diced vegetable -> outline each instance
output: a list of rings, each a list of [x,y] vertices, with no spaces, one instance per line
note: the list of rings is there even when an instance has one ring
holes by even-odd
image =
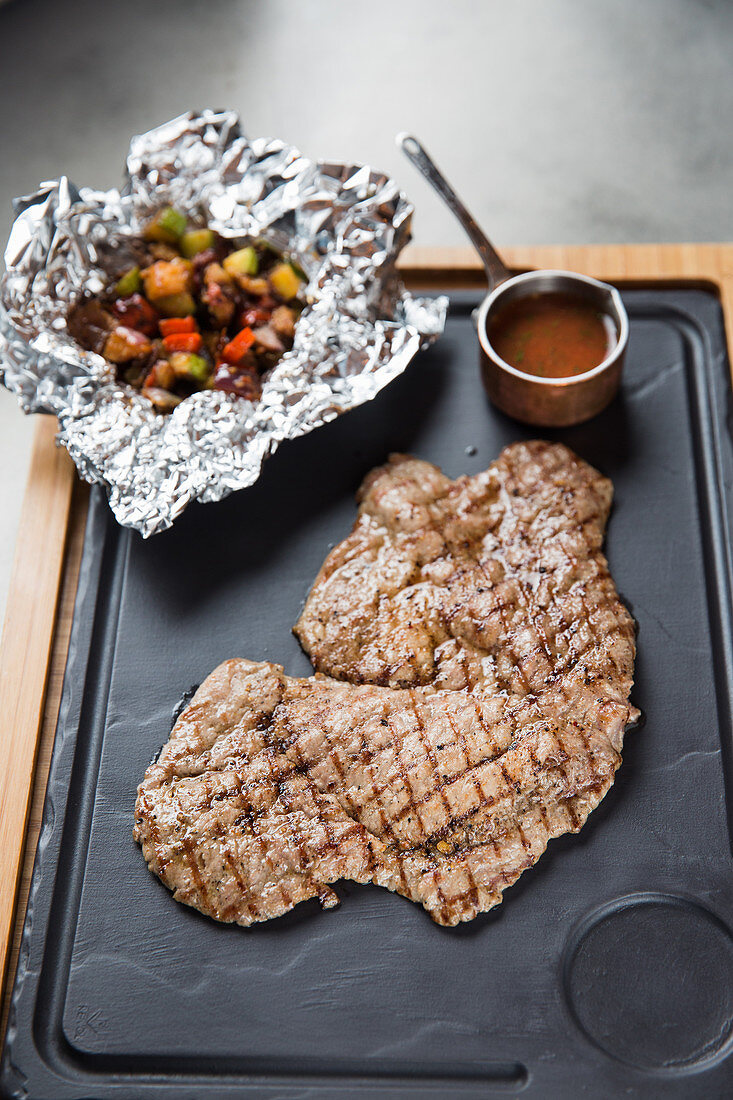
[[[238,284],[248,295],[261,298],[269,293],[269,284],[266,278],[262,277],[255,277],[244,274],[236,276]]]
[[[114,314],[125,326],[136,329],[148,336],[153,336],[157,333],[158,321],[158,314],[143,296],[137,293],[125,298],[116,299],[112,307]]]
[[[282,336],[289,339],[293,338],[295,330],[295,313],[290,307],[283,305],[274,308],[270,321],[270,325],[278,335]]]
[[[304,302],[296,296],[307,280],[303,273],[268,242],[256,240],[237,249],[206,225],[189,226],[183,213],[171,206],[159,210],[135,245],[138,262],[115,277],[100,295],[85,298],[68,312],[68,331],[82,346],[105,355],[115,365],[118,379],[146,396],[160,413],[168,412],[194,391],[215,387],[255,402],[262,392],[261,376],[272,368],[282,353],[292,346],[298,317]]]
[[[160,241],[171,243],[176,243],[186,229],[187,223],[186,217],[172,206],[168,206],[159,211],[146,228],[144,234],[147,240]]]
[[[255,327],[266,323],[270,320],[271,312],[272,311],[258,307],[254,307],[243,310],[240,320],[243,326]]]
[[[232,282],[232,276],[226,271],[222,265],[217,262],[212,262],[204,269],[204,281],[207,285],[213,283],[222,284],[228,284]]]
[[[286,301],[293,299],[298,293],[302,285],[302,281],[291,264],[287,262],[282,262],[274,266],[269,275],[269,282],[275,292]]]
[[[203,272],[207,266],[213,263],[217,263],[217,254],[215,247],[211,247],[195,254],[192,259],[192,265],[195,272]]]
[[[223,260],[223,267],[229,274],[234,276],[243,275],[255,276],[260,268],[256,251],[253,246],[247,246],[232,253]]]
[[[201,298],[215,324],[221,327],[228,327],[234,315],[236,307],[234,295],[228,286],[214,281],[206,284],[201,294]]]
[[[205,359],[199,355],[185,352],[174,352],[170,357],[170,364],[176,376],[180,378],[188,377],[204,386],[207,382],[211,373],[209,365]]]
[[[113,329],[107,338],[104,347],[104,354],[106,358],[115,363],[125,363],[150,353],[152,349],[150,341],[141,333],[137,330],[120,325]]]
[[[283,343],[275,332],[268,324],[253,331],[253,337],[257,344],[265,350],[271,352],[280,353],[285,350]]]
[[[139,266],[133,266],[124,273],[118,281],[116,285],[115,291],[118,296],[122,298],[128,297],[136,293],[140,290],[142,283],[141,274]]]
[[[157,386],[166,389],[171,389],[175,383],[176,376],[172,366],[167,359],[158,359],[145,377],[144,386]]]
[[[252,371],[240,370],[235,366],[225,363],[220,363],[217,367],[214,377],[214,387],[225,392],[231,393],[249,400],[255,400],[260,396],[261,386],[258,377]]]
[[[182,234],[179,244],[180,250],[184,257],[192,258],[199,253],[211,248],[214,243],[215,238],[212,230],[204,228],[205,229],[192,229],[187,231]]]
[[[159,323],[160,334],[165,337],[175,333],[192,333],[196,331],[196,321],[191,315],[186,317],[165,319],[161,319]]]
[[[196,305],[192,295],[187,291],[157,299],[155,304],[158,310],[166,317],[181,317],[190,315],[195,313]]]
[[[145,294],[154,303],[159,299],[177,295],[190,290],[192,282],[192,272],[190,262],[178,257],[169,261],[157,261],[142,272]]]
[[[124,381],[138,389],[142,387],[147,373],[146,364],[144,360],[133,360],[130,365],[118,364],[118,371],[121,372],[121,376]]]
[[[180,256],[177,246],[161,242],[151,242],[149,248],[151,262],[159,260],[169,261]]]
[[[203,341],[199,332],[190,332],[188,333],[173,333],[164,337],[163,342],[166,351],[174,351],[197,352],[201,349]]]
[[[238,365],[255,342],[255,337],[251,328],[247,327],[239,332],[223,349],[221,354],[224,361],[232,365]]]
[[[169,412],[179,405],[183,399],[182,397],[172,393],[167,389],[155,387],[145,387],[142,391],[143,395],[161,412]]]
[[[189,362],[189,375],[196,381],[205,386],[211,376],[211,371],[208,363],[203,357],[196,355],[191,355]]]

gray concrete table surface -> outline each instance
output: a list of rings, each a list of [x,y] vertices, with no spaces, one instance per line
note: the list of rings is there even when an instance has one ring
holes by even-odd
[[[365,162],[393,174],[415,202],[414,237],[419,244],[463,244],[462,232],[393,144],[396,132],[407,129],[419,135],[498,244],[728,240],[733,237],[733,5],[727,0],[517,0],[373,0],[368,6],[349,0],[120,0],[13,0],[0,6],[0,236],[8,236],[12,196],[32,192],[40,181],[66,173],[77,183],[104,188],[119,185],[129,137],[194,106],[237,108],[249,135],[280,136],[315,158]],[[9,394],[0,392],[0,614],[2,618],[30,448],[32,418],[23,418]]]

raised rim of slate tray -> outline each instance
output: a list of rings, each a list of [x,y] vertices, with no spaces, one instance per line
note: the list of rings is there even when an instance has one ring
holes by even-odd
[[[731,480],[729,455],[722,452],[730,450],[726,418],[729,390],[724,346],[718,341],[718,346],[707,345],[708,362],[715,362],[726,369],[715,372],[713,388],[700,388],[695,379],[691,380],[691,400],[698,404],[710,401],[710,432],[705,431],[705,409],[698,409],[697,423],[704,426],[697,443],[718,468],[718,475],[705,481],[706,492],[700,498],[704,507],[709,510],[709,518],[724,514],[723,500],[715,498],[715,482],[720,489],[720,479],[729,488]],[[345,1094],[350,1089],[364,1096],[371,1090],[371,1084],[379,1087],[381,1095],[387,1095],[384,1089],[394,1087],[396,1095],[424,1094],[431,1085],[439,1091],[457,1083],[459,1079],[468,1086],[473,1076],[470,1072],[467,1077],[417,1078],[398,1080],[393,1076],[385,1078],[380,1086],[378,1074],[371,1081],[348,1075],[335,1083],[333,1078],[309,1079],[309,1088],[317,1090],[311,1095],[318,1095],[330,1085]],[[710,558],[708,565],[721,587],[713,602],[717,606],[730,606],[730,562],[729,531],[711,521],[706,550]],[[510,1063],[496,1067],[490,1082],[485,1075],[473,1079],[483,1095],[496,1090],[513,1092],[529,1084],[531,1093],[532,1078],[527,1081],[521,1066]],[[717,629],[719,684],[721,667],[725,674],[723,678],[730,682],[732,665],[731,654],[730,621],[721,616]],[[69,657],[89,649],[90,641],[95,649],[104,643],[104,638],[91,639],[91,624],[77,622]],[[95,570],[102,567],[102,560],[88,563],[80,577],[79,590],[80,602],[93,590],[96,581]],[[103,506],[98,501],[91,511],[88,537],[94,539],[95,524],[107,522]],[[226,1068],[222,1067],[225,1073],[215,1075],[215,1090],[206,1095],[224,1095],[229,1093]],[[723,691],[719,703],[721,724],[729,727],[730,715],[724,713],[728,706],[727,691]],[[177,1096],[190,1095],[186,1077],[177,1081]],[[284,1075],[277,1087],[290,1091],[289,1087],[296,1084],[292,1076]],[[129,1095],[123,1082],[119,1080],[110,1095]],[[47,834],[38,849],[48,858],[51,838]],[[113,538],[109,553],[117,553],[124,540]],[[63,704],[67,710],[77,704],[67,693]],[[191,1096],[203,1095],[196,1084],[191,1083]],[[686,321],[694,329],[698,325],[693,312]],[[104,599],[113,601],[117,596],[111,590]],[[726,469],[721,476],[720,462],[725,462]],[[259,1082],[251,1076],[249,1080],[254,1087]],[[83,821],[77,818],[77,828],[83,828]],[[64,749],[61,743],[57,748],[57,756]],[[709,339],[702,330],[703,343]],[[89,1087],[94,1088],[93,1080],[88,1080]],[[723,746],[730,753],[730,744]],[[275,1085],[271,1077],[267,1082]],[[693,1078],[687,1078],[688,1086]],[[241,1090],[241,1083],[235,1087]],[[110,655],[113,647],[108,647]],[[709,303],[717,309],[715,303]]]

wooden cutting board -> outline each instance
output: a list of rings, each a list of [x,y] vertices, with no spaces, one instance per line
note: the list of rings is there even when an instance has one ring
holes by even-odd
[[[38,837],[63,680],[86,517],[88,490],[78,479],[69,456],[54,445],[56,423],[53,417],[41,417],[37,428],[19,529],[0,651],[0,797],[0,986],[3,990],[0,1035],[4,1035],[10,995]],[[507,263],[515,269],[554,268],[582,272],[625,286],[654,285],[701,287],[717,294],[722,302],[727,332],[733,331],[733,244],[672,244],[521,247],[502,250]],[[416,289],[480,287],[485,282],[482,268],[474,253],[465,249],[429,249],[408,247],[400,265],[408,285]]]

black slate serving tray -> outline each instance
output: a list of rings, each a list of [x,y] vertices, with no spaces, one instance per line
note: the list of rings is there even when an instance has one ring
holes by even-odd
[[[700,290],[627,291],[632,333],[622,394],[606,412],[587,425],[557,433],[530,433],[488,406],[480,386],[471,317],[476,295],[454,294],[445,337],[374,401],[276,453],[256,486],[217,505],[192,506],[170,531],[148,542],[114,525],[100,492],[92,496],[60,717],[0,1080],[3,1096],[44,1100],[169,1097],[184,1100],[243,1097],[313,1100],[317,1097],[538,1097],[721,1097],[733,1094],[733,880],[726,790],[730,791],[732,691],[730,505],[733,473],[730,381],[721,310],[713,295]],[[554,840],[538,865],[506,893],[503,906],[456,930],[440,929],[417,906],[377,888],[340,884],[341,908],[322,914],[314,902],[250,931],[218,924],[178,904],[148,871],[131,835],[136,784],[170,730],[172,712],[182,692],[230,655],[277,660],[296,676],[311,671],[290,630],[325,554],[354,522],[354,492],[364,474],[396,449],[438,462],[451,476],[483,469],[507,442],[534,434],[560,438],[614,479],[617,494],[606,543],[612,571],[640,626],[635,701],[645,712],[646,724],[630,734],[615,785],[579,835]]]

